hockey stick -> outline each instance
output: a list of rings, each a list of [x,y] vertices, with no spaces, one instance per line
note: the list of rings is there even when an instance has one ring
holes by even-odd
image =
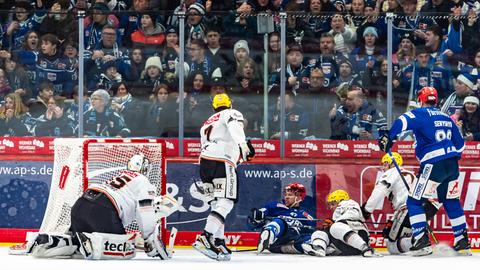
[[[174,251],[174,245],[176,238],[177,235],[177,231],[176,227],[172,227],[170,234],[168,246],[170,253],[173,253]]]
[[[393,163],[403,182],[408,192],[410,192],[410,188],[407,182],[401,172],[401,170],[395,159],[393,157],[390,150],[387,153],[391,159]],[[427,233],[430,234],[431,237],[435,244],[437,244],[439,243],[438,239],[431,228],[427,222],[426,230],[427,228]]]

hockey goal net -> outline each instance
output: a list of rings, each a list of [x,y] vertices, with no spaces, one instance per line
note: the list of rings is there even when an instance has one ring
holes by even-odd
[[[54,142],[54,164],[49,197],[44,217],[39,232],[66,233],[70,227],[70,213],[73,205],[86,189],[90,183],[103,183],[113,178],[121,171],[125,169],[128,161],[134,154],[143,153],[150,161],[150,168],[147,177],[157,188],[157,195],[164,195],[166,189],[165,166],[165,142],[157,139],[94,139],[56,138]],[[125,227],[128,233],[138,232],[138,224],[134,222]],[[162,236],[165,243],[165,219],[161,220]]]

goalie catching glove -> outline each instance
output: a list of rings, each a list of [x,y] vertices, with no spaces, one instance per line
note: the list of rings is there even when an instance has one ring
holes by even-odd
[[[168,195],[162,195],[164,196],[159,196],[155,197],[153,204],[154,208],[155,208],[155,212],[159,218],[162,218],[167,217],[178,210],[179,209],[179,205],[176,199]]]
[[[255,150],[252,145],[250,140],[245,141],[247,142],[243,142],[239,144],[240,152],[243,161],[252,161],[255,155]]]

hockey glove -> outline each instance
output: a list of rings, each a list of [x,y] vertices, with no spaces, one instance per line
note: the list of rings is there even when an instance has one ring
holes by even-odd
[[[381,150],[385,152],[389,152],[391,148],[393,145],[393,141],[389,139],[388,133],[387,131],[384,135],[379,138],[378,143],[379,146]]]
[[[385,226],[382,232],[382,236],[386,239],[389,239],[389,235],[392,227],[393,225],[393,221],[391,220],[389,220]]]
[[[364,203],[361,207],[362,214],[365,220],[368,220],[370,218],[371,214],[371,213],[366,210],[365,207],[366,203]]]
[[[265,210],[267,210],[263,208],[261,209],[253,208],[252,210],[251,208],[251,213],[249,217],[249,220],[251,224],[256,226],[258,225],[262,225],[265,221]]]
[[[248,141],[239,144],[240,151],[243,161],[251,161],[255,155],[255,151],[249,139]]]
[[[324,219],[322,225],[322,229],[325,230],[329,229],[334,222],[332,219],[328,218],[326,219]]]

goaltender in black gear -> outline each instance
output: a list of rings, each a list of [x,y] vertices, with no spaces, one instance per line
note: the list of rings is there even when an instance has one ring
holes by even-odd
[[[200,189],[211,206],[211,211],[209,215],[203,233],[197,239],[193,245],[194,248],[211,259],[222,261],[228,261],[231,257],[231,252],[225,244],[225,219],[232,209],[238,197],[238,187],[236,166],[243,161],[250,161],[254,156],[254,150],[251,144],[246,140],[244,130],[244,119],[242,114],[238,111],[232,108],[232,103],[228,95],[222,93],[214,96],[212,104],[215,113],[209,118],[204,123],[200,130],[201,136],[200,175],[202,182]]]
[[[168,195],[162,196],[156,196],[156,187],[152,185],[146,176],[150,166],[149,159],[141,153],[132,156],[127,164],[127,169],[105,183],[91,184],[81,197],[74,204],[71,211],[71,224],[70,231],[64,234],[40,233],[27,242],[27,253],[35,257],[47,258],[56,257],[66,258],[81,254],[85,259],[129,259],[135,257],[135,234],[127,234],[125,227],[135,221],[138,225],[138,229],[144,240],[144,249],[149,257],[158,257],[163,260],[171,258],[171,251],[167,250],[162,241],[159,219],[168,216],[179,208],[176,200]]]

